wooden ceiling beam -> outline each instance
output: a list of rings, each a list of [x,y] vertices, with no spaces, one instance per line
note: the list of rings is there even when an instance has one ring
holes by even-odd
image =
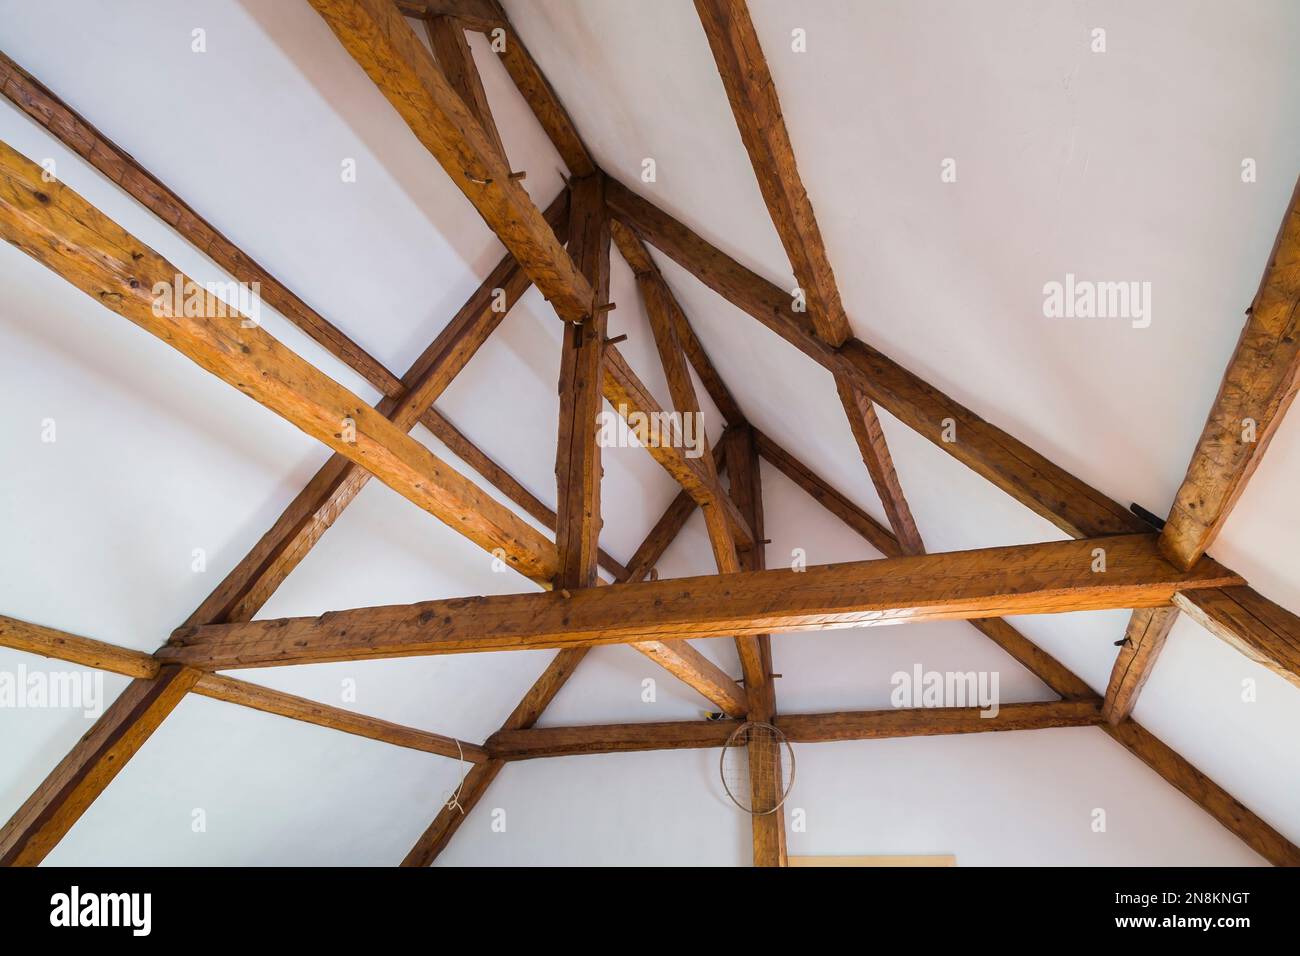
[[[738,554],[742,569],[751,572],[766,570],[764,516],[759,454],[753,429],[746,425],[739,425],[728,430],[726,448],[731,497],[737,502],[755,535],[755,546]],[[751,735],[747,745],[751,792],[755,806],[778,806],[782,798],[785,780],[783,747],[774,739]],[[775,673],[770,634],[752,636],[753,648],[747,648],[757,659],[756,674],[746,673],[746,687],[753,702],[751,717],[769,723],[776,719]],[[751,816],[752,858],[755,867],[783,867],[788,865],[785,810]]]
[[[1262,665],[1300,688],[1300,617],[1281,607],[1248,587],[1233,587],[1177,596],[1174,603],[1177,608],[1250,659]]]
[[[1105,716],[1110,724],[1119,724],[1130,715],[1142,688],[1145,684],[1166,641],[1178,614],[1176,607],[1135,609],[1132,614],[1109,680],[1105,701]]]
[[[554,562],[538,558],[554,547],[543,536],[350,391],[322,373],[239,313],[212,318],[165,314],[177,309],[158,308],[154,288],[198,288],[180,270],[123,230],[61,182],[44,183],[40,168],[5,144],[0,144],[0,235],[105,306],[176,349],[202,367],[373,474],[403,496],[490,551],[498,548],[503,560],[537,582],[549,584],[556,570]]]
[[[669,414],[661,408],[649,390],[628,365],[616,347],[608,347],[605,353],[605,398],[615,410],[643,440],[647,450],[682,487],[705,509],[706,521],[715,519],[724,525],[740,546],[747,547],[753,543],[752,531],[735,505],[711,476],[701,457],[693,457],[676,443],[655,441],[647,423],[665,421]]]
[[[436,60],[450,84],[480,124],[499,157],[508,165],[509,161],[489,105],[484,88],[465,35],[465,24],[450,15],[430,16],[425,22],[427,34]]]
[[[607,312],[597,312],[594,305],[608,301],[610,268],[610,222],[603,194],[603,177],[598,174],[572,181],[569,250],[579,270],[595,292],[589,320],[582,324],[567,323],[563,331],[559,378],[559,418],[555,472],[557,483],[557,545],[560,569],[555,585],[564,588],[594,587],[597,573],[597,542],[602,523],[600,487],[602,471],[599,416],[602,408]]]
[[[457,16],[470,28],[486,34],[514,84],[532,111],[573,177],[580,178],[593,174],[597,167],[566,109],[515,29],[497,0],[471,0],[463,6],[474,8],[457,12]],[[435,0],[439,2],[454,2],[459,6],[462,0]]]
[[[454,89],[391,0],[308,0],[353,57],[474,206],[561,317],[569,322],[582,323],[591,315],[593,290],[544,220],[541,213],[493,145],[487,133]]]
[[[791,263],[799,288],[803,292],[817,336],[830,347],[838,347],[852,335],[812,205],[801,179],[775,86],[745,0],[695,0],[696,9],[707,37],[739,131],[771,217]]]
[[[1280,866],[1300,866],[1300,848],[1293,844],[1190,763],[1130,718],[1117,725],[1104,721],[1099,725],[1110,736],[1270,863]],[[1066,698],[1093,697],[1091,687],[1057,660],[1002,620],[989,628],[990,621],[972,621],[990,638],[1055,692]]]
[[[895,536],[906,554],[921,554],[925,552],[925,546],[901,487],[873,401],[843,376],[835,378],[838,397],[843,407],[861,458],[868,472]]]
[[[97,720],[93,726],[0,831],[0,866],[35,866],[42,861],[184,697],[201,676],[197,670],[167,664],[152,679],[135,678]]]
[[[717,471],[707,438],[700,406],[690,374],[687,358],[676,331],[685,321],[684,313],[638,238],[625,227],[619,227],[615,236],[621,252],[634,272],[664,373],[674,410],[678,415],[695,422],[698,460],[703,466],[704,478],[719,500],[723,497]],[[770,667],[764,669],[760,640],[752,636],[737,636],[735,640],[749,702],[748,711],[758,719],[765,719]],[[709,506],[705,515],[706,525],[719,573],[733,573],[743,567],[734,535],[716,508]],[[761,550],[761,529],[754,527],[754,513],[744,513],[736,495],[727,496],[740,512],[751,538],[747,555]]]
[[[1159,540],[1163,554],[1178,567],[1187,567],[1200,558],[1215,539],[1258,464],[1300,386],[1300,187],[1297,183],[1242,332]],[[1134,611],[1115,663],[1106,696],[1108,720],[1119,724],[1132,710],[1160,654],[1179,610],[1175,608],[1157,612]],[[1239,635],[1221,626],[1210,626],[1211,633],[1224,634],[1231,646],[1251,648],[1248,657],[1281,663],[1276,653],[1260,655],[1253,650],[1262,644],[1285,651],[1276,631],[1258,627],[1259,619],[1236,615],[1228,620],[1253,626],[1251,633]],[[1227,597],[1209,606],[1229,610],[1238,603]],[[1295,617],[1279,608],[1268,617],[1279,620]]]
[[[792,743],[810,743],[1095,726],[1101,723],[1100,698],[1002,704],[995,715],[983,716],[980,707],[912,708],[778,716],[774,721]],[[640,723],[505,730],[493,734],[485,745],[495,758],[510,761],[563,756],[656,750],[720,748],[739,724],[732,720]]]
[[[0,91],[42,127],[123,189],[241,283],[260,288],[260,298],[380,391],[395,409],[407,397],[413,384],[435,360],[446,363],[441,382],[435,374],[425,379],[431,395],[436,396],[481,343],[473,333],[475,310],[484,309],[493,288],[505,288],[510,304],[528,287],[508,255],[413,367],[400,379],[333,325],[197,213],[190,205],[21,67],[0,52]],[[209,599],[236,614],[252,615],[247,608],[261,605],[339,513],[344,499],[357,491],[355,470],[345,474],[351,463],[338,456],[330,461],[236,570]],[[462,435],[433,408],[425,408],[418,421],[518,505],[553,530],[556,516]],[[546,209],[545,218],[561,239],[567,237],[567,190]],[[616,576],[622,567],[602,551],[602,565]],[[221,609],[210,604],[200,609],[205,613]]]
[[[219,674],[203,673],[191,690],[196,694],[394,745],[453,758],[463,757],[470,763],[484,763],[488,757],[480,745],[378,719]],[[0,645],[33,654],[146,680],[154,679],[160,671],[160,662],[146,653],[0,615]]]
[[[158,658],[213,669],[432,654],[635,642],[663,635],[681,639],[866,626],[922,620],[959,619],[1128,607],[1166,607],[1176,592],[1192,588],[1235,586],[1243,582],[1207,557],[1184,573],[1159,557],[1154,534],[1044,543],[813,567],[797,573],[784,569],[675,579],[575,591],[470,597],[408,605],[335,611],[319,617],[290,618],[177,629]]]
[[[1161,535],[1162,548],[1169,560],[1185,568],[1199,558],[1214,540],[1259,463],[1300,386],[1300,183],[1288,206],[1257,293],[1248,311],[1245,325]]]

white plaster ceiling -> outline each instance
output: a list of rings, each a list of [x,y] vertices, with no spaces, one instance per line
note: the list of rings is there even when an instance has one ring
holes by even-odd
[[[1300,29],[1300,7],[1274,3],[750,2],[855,333],[1115,499],[1166,512],[1231,351],[1300,165],[1300,72],[1288,42]],[[499,243],[305,1],[286,0],[0,2],[0,46],[348,334],[400,375],[504,253]],[[152,651],[238,561],[327,457],[319,445],[12,249],[0,250],[0,448],[0,613]],[[49,857],[56,862],[395,863],[457,781],[456,763],[191,696]],[[506,0],[509,13],[602,166],[764,276],[793,285],[690,0]],[[812,747],[800,791],[839,820],[834,787],[855,791],[897,768],[918,767],[915,780],[880,796],[916,807],[889,847],[904,853],[945,814],[920,793],[953,771],[1035,834],[999,855],[970,834],[993,810],[951,815],[969,859],[1010,862],[1258,862],[1258,858],[1096,730]],[[510,845],[462,830],[443,862],[638,861],[743,862],[747,828],[713,798],[708,754],[647,754],[531,762],[505,771],[500,796],[546,807],[547,835]],[[1137,706],[1139,720],[1295,842],[1300,840],[1300,692],[1182,619]],[[265,607],[263,617],[532,587],[387,488],[373,481]],[[883,518],[827,374],[661,256],[664,272],[747,416],[865,508]],[[559,322],[534,289],[438,402],[445,414],[542,500],[552,504]],[[342,680],[357,681],[357,711],[478,741],[495,729],[550,658],[548,651],[264,669],[239,676],[337,705]],[[1001,669],[1004,700],[1043,699],[1044,688],[968,625],[946,623],[775,638],[779,699],[789,712],[883,705],[894,669]],[[925,541],[935,551],[1061,538],[1055,529],[884,413],[884,428]],[[1300,423],[1286,421],[1212,552],[1276,601],[1300,612],[1293,479],[1300,470]],[[625,647],[595,649],[542,723],[691,718],[708,705]],[[61,179],[199,281],[224,278],[210,262],[4,101],[0,137],[32,159],[55,158]],[[9,816],[86,728],[79,714],[0,712],[0,817]],[[770,467],[763,468],[771,565],[802,547],[813,564],[878,556]],[[677,489],[642,450],[606,454],[603,546],[626,560]],[[481,37],[470,37],[506,148],[540,206],[561,188],[561,162]],[[1152,325],[1043,319],[1041,287],[1065,275],[1153,283]],[[1101,692],[1127,615],[1107,612],[1017,619],[1016,624]],[[1052,851],[1052,834],[1069,806],[1134,805],[1162,826],[1125,825],[1125,850]],[[629,270],[615,261],[611,333],[628,333],[623,353],[664,404],[669,398]],[[267,330],[365,398],[375,391],[277,315],[265,316]],[[668,787],[678,800],[679,840],[648,840],[626,819]],[[664,576],[713,570],[698,515],[658,566]],[[219,840],[190,833],[192,808],[211,807]],[[837,852],[833,830],[798,838],[807,852]],[[729,642],[706,641],[699,648],[734,671]],[[0,667],[59,665],[0,649]],[[639,696],[645,676],[661,678],[653,707]],[[1092,28],[1107,29],[1107,53],[1089,52]],[[1242,158],[1257,160],[1258,183],[1241,183]],[[643,158],[656,159],[658,182],[638,181]],[[939,182],[944,158],[957,159],[958,182]],[[1258,702],[1240,702],[1242,679],[1258,681]],[[207,53],[190,52],[193,28],[207,30]],[[808,52],[789,50],[793,28],[807,30]],[[44,418],[57,420],[58,442],[39,441]],[[343,159],[357,160],[357,182],[340,182]],[[193,548],[206,549],[207,572],[191,571]]]

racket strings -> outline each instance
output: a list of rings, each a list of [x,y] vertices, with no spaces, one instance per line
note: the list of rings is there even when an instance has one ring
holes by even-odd
[[[756,815],[773,813],[784,800],[793,781],[793,753],[783,734],[770,724],[748,723],[739,728],[724,748],[721,763],[721,773],[725,789],[733,801],[743,810]]]

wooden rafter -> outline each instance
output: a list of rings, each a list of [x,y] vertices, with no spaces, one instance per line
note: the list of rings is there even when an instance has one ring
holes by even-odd
[[[400,725],[223,675],[204,672],[191,690],[196,694],[406,748],[479,763],[486,761],[487,755],[478,744]],[[154,657],[146,653],[0,615],[0,645],[33,654],[109,671],[129,677],[150,680],[158,675],[161,665]]]
[[[401,403],[418,374],[417,367],[435,360],[467,361],[475,339],[464,331],[495,281],[512,303],[521,292],[512,256],[505,259],[405,377],[398,378],[219,231],[185,201],[25,70],[0,53],[0,91],[48,132],[123,189],[240,282],[260,288],[260,298],[367,381],[395,405]],[[554,530],[556,516],[456,430],[436,409],[428,408],[418,421],[528,513]],[[339,512],[328,507],[329,491],[314,508],[308,499],[300,499],[288,510],[279,534],[289,535],[298,522],[320,528],[318,522]],[[258,545],[263,551],[257,562],[267,562],[267,573],[272,573],[279,559],[270,556],[280,551],[301,556],[301,545],[265,540]],[[550,205],[544,215],[561,237],[566,236],[567,192]],[[343,463],[336,461],[312,481],[315,488],[324,489],[337,480]],[[616,575],[622,566],[602,553],[602,565]],[[274,573],[287,574],[291,564]],[[253,583],[245,574],[243,588]]]
[[[1177,608],[1137,608],[1132,614],[1108,685],[1105,702],[1105,715],[1110,724],[1119,724],[1129,716],[1177,617]]]
[[[1225,790],[1132,719],[1116,725],[1103,721],[1100,725],[1110,736],[1269,862],[1281,866],[1300,866],[1300,849],[1233,797]],[[1067,699],[1094,696],[1089,685],[1045,651],[1038,647],[1005,622],[997,622],[1000,626],[988,628],[985,633],[1006,652],[1058,694]]]
[[[830,347],[838,347],[852,335],[811,203],[801,180],[775,86],[745,0],[695,0],[695,5],[715,59],[734,117],[769,211],[791,263],[799,288],[803,291],[817,336]]]
[[[924,708],[785,715],[775,718],[775,723],[793,743],[806,743],[1025,730],[1098,725],[1101,721],[1100,700],[1094,697],[1074,700],[1003,704],[995,714],[984,715],[979,707]],[[739,722],[722,720],[619,724],[498,731],[485,744],[492,757],[510,761],[560,756],[670,749],[718,748],[726,741]]]
[[[746,517],[757,539],[754,547],[739,553],[742,570],[753,572],[765,570],[764,519],[759,456],[754,433],[750,426],[740,425],[729,430],[726,441],[730,493]],[[752,737],[747,744],[751,790],[755,806],[776,806],[780,803],[784,784],[782,746],[770,737]],[[784,809],[775,812],[753,815],[751,819],[754,866],[788,866]],[[752,638],[761,682],[756,685],[747,684],[753,704],[752,716],[767,723],[776,720],[777,712],[773,659],[770,634],[763,633]]]
[[[237,312],[216,318],[161,314],[178,310],[156,308],[155,287],[196,287],[180,270],[115,224],[64,184],[43,182],[40,168],[5,144],[0,144],[0,235],[113,311],[154,335],[218,377],[373,474],[403,496],[488,550],[499,549],[502,559],[536,581],[549,584],[556,570],[554,562],[536,560],[550,544],[544,537],[351,392],[322,373]]]
[[[309,0],[348,52],[364,70],[487,223],[563,319],[578,324],[588,319],[593,301],[592,288],[560,244],[522,185],[516,181],[504,159],[498,155],[487,133],[454,89],[391,0]]]
[[[749,547],[753,541],[752,531],[733,502],[710,473],[702,457],[691,454],[677,442],[657,440],[648,423],[664,420],[668,413],[660,407],[650,391],[628,365],[616,347],[608,347],[605,353],[605,397],[613,409],[625,419],[649,452],[680,485],[705,509],[706,521],[721,524],[740,547]]]
[[[620,585],[578,591],[486,596],[332,612],[322,616],[179,628],[158,655],[161,659],[211,669],[447,653],[636,642],[664,635],[682,638],[748,635],[927,620],[958,619],[1130,607],[1166,607],[1176,592],[1190,588],[1236,586],[1241,580],[1206,557],[1189,571],[1179,571],[1159,556],[1154,534],[1054,542],[813,567],[801,572],[769,570]]]
[[[775,86],[745,0],[696,0],[696,9],[707,36],[739,130],[773,222],[779,234],[812,317],[813,332],[823,343],[838,348],[852,335],[813,208],[800,177]],[[924,553],[924,545],[904,495],[871,399],[848,376],[836,375],[836,387],[860,453],[897,538],[908,554]]]
[[[450,15],[431,16],[426,22],[426,30],[437,62],[450,84],[479,122],[499,157],[508,164],[508,158],[489,105],[485,91],[466,38],[464,24]]]
[[[1300,687],[1300,617],[1281,607],[1248,587],[1221,588],[1180,596],[1174,601],[1179,610],[1191,617],[1213,634],[1231,645],[1247,657]]]
[[[579,270],[592,287],[595,296],[587,321],[581,324],[566,323],[563,334],[559,383],[559,425],[556,462],[559,570],[556,585],[568,589],[594,586],[597,569],[597,542],[601,527],[600,490],[602,469],[599,438],[604,376],[603,362],[608,314],[595,306],[608,301],[610,266],[610,222],[603,194],[603,177],[598,174],[571,183],[571,223],[569,249]]]
[[[690,375],[687,357],[678,336],[678,329],[686,323],[682,310],[639,239],[624,226],[614,231],[621,254],[633,269],[650,324],[675,412],[697,421],[698,459],[704,466],[704,480],[722,498],[717,471],[703,427],[701,410]],[[736,642],[752,716],[765,720],[770,692],[770,667],[764,667],[759,638],[738,636]],[[716,508],[708,506],[705,513],[706,525],[719,572],[725,574],[735,572],[743,566],[733,534],[723,516]],[[753,554],[762,550],[761,529],[754,526],[755,514],[752,508],[748,513],[734,493],[727,496],[740,512],[753,540],[745,554]]]
[[[1300,386],[1300,182],[1287,209],[1257,293],[1247,314],[1247,320],[1160,538],[1162,553],[1178,567],[1188,567],[1201,557],[1218,534],[1255,469]],[[1106,696],[1108,720],[1117,724],[1131,711],[1157,660],[1178,612],[1176,608],[1155,612],[1134,611],[1113,670]],[[1264,644],[1286,651],[1274,632],[1258,627],[1239,637],[1223,626],[1210,626],[1211,633],[1224,634],[1234,647]],[[1230,611],[1239,605],[1229,597],[1208,606]],[[1280,609],[1270,617],[1283,620],[1295,618]],[[1227,620],[1249,624],[1256,622],[1237,616]],[[1280,664],[1276,651],[1262,656]],[[1197,619],[1211,615],[1198,613]]]
[[[1162,549],[1172,562],[1185,567],[1199,558],[1213,541],[1257,466],[1300,386],[1300,183],[1287,208],[1258,291],[1248,311],[1248,317],[1161,536]]]
[[[890,525],[905,554],[922,554],[926,549],[901,487],[874,405],[871,400],[842,375],[836,378],[837,391],[860,455],[879,497]]]
[[[40,863],[188,692],[202,675],[193,669],[167,665],[152,679],[134,679],[104,712],[89,731],[0,830],[0,866],[33,866]]]

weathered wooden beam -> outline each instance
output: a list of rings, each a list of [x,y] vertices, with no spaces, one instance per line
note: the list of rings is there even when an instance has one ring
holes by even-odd
[[[484,343],[531,283],[508,255],[496,267],[402,378],[406,391],[398,398],[384,398],[375,409],[406,432],[418,422],[433,423],[435,434],[500,489],[510,491],[505,482],[514,481],[466,439],[431,406]],[[333,455],[246,556],[187,620],[190,624],[216,620],[250,620],[370,480],[370,472],[341,454]],[[563,194],[551,207],[562,229],[567,203]]]
[[[742,570],[753,572],[765,570],[764,518],[759,455],[754,431],[746,424],[728,430],[726,441],[730,493],[752,528],[756,540],[754,546],[738,555]],[[751,734],[747,744],[752,799],[757,807],[776,807],[782,800],[784,783],[782,746],[775,740]],[[745,674],[746,687],[753,702],[751,716],[758,720],[772,722],[777,714],[773,660],[770,635],[765,633],[750,638],[753,644],[745,649],[757,660]],[[759,867],[782,867],[788,865],[784,809],[774,812],[751,815],[753,865]]]
[[[776,227],[806,301],[819,339],[836,348],[852,335],[813,209],[800,176],[775,86],[745,0],[696,0],[695,6],[709,42],[742,139],[773,222]]]
[[[843,376],[836,376],[837,391],[860,455],[875,488],[895,536],[905,554],[921,554],[926,550],[901,486],[873,402]]]
[[[259,297],[333,355],[363,376],[367,381],[390,398],[401,392],[401,384],[382,364],[302,300],[219,231],[150,172],[12,60],[0,52],[0,92],[49,133],[134,198],[239,281],[259,287]]]
[[[477,0],[471,6],[484,8],[455,14],[469,27],[487,34],[493,50],[497,52],[509,75],[574,177],[584,177],[598,171],[594,161],[565,108],[504,12],[497,0]]]
[[[404,15],[418,19],[431,19],[441,17],[447,17],[459,20],[469,29],[478,31],[490,29],[497,24],[498,10],[490,0],[397,0],[397,6]]]
[[[487,133],[457,93],[391,0],[309,0],[351,56],[355,59],[482,216],[562,318],[579,324],[589,317],[593,296],[592,289],[548,226],[522,185],[510,177],[511,170],[495,149]]]
[[[477,119],[497,153],[508,166],[509,161],[492,114],[480,76],[465,36],[465,25],[450,15],[431,16],[426,22],[426,29],[435,58],[448,81]]]
[[[1148,679],[1161,650],[1177,617],[1177,608],[1137,608],[1131,616],[1124,639],[1113,668],[1106,695],[1104,713],[1110,724],[1119,724],[1129,716],[1143,687]]]
[[[728,425],[738,425],[746,420],[734,397],[716,369],[682,310],[678,307],[671,310],[676,337],[704,387]],[[613,237],[622,256],[639,280],[644,275],[654,277],[667,288],[667,284],[642,241],[629,227],[616,220],[612,224]]]
[[[1186,567],[1200,557],[1215,538],[1268,447],[1300,384],[1300,188],[1298,184],[1286,211],[1258,291],[1248,311],[1248,317],[1161,535],[1162,549],[1173,563]]]
[[[384,394],[383,410],[392,415],[409,413],[405,404],[420,380],[430,399],[440,393],[505,314],[490,309],[494,290],[501,287],[509,306],[527,289],[529,281],[508,255],[401,380],[218,231],[182,199],[18,65],[0,53],[0,90],[16,105],[241,282],[260,289],[261,298]],[[253,615],[370,477],[341,455],[330,460],[272,528],[187,622],[198,623],[220,618],[245,619]],[[433,409],[424,408],[418,420],[511,499],[553,530],[555,516]],[[547,208],[545,216],[562,240],[567,234],[567,190]],[[622,566],[602,553],[602,564],[615,575]]]
[[[570,250],[578,269],[595,292],[586,323],[566,325],[563,332],[559,378],[559,418],[555,472],[557,483],[557,544],[560,568],[555,585],[565,588],[594,587],[597,570],[597,543],[602,523],[600,490],[602,469],[599,438],[604,379],[603,375],[607,313],[595,307],[608,301],[610,266],[610,225],[603,193],[603,175],[598,174],[571,182]]]
[[[703,477],[708,487],[715,490],[714,500],[721,500],[721,487],[703,424],[703,417],[690,375],[687,358],[676,331],[685,321],[684,313],[639,239],[624,227],[617,232],[620,250],[634,270],[675,412],[684,419],[695,422],[696,452],[703,467]],[[742,567],[733,533],[717,508],[708,506],[704,517],[719,573],[733,573]],[[756,693],[765,700],[769,668],[764,670],[758,637],[738,636],[735,640],[752,713]],[[753,528],[753,514],[744,513],[734,494],[729,497],[741,515],[752,539],[750,550],[761,549],[761,529]],[[766,711],[760,704],[756,710]]]
[[[152,679],[135,678],[96,721],[92,728],[57,766],[0,831],[0,866],[34,866],[40,863],[107,786],[199,679],[199,671],[167,664]]]
[[[651,203],[611,179],[606,196],[617,218],[708,286],[835,374],[844,377],[874,402],[1067,533],[1080,537],[1148,531],[1150,527],[1122,506],[1086,484],[859,340],[849,338],[840,349],[832,349],[816,336],[805,314],[794,312],[788,294],[735,261]]]
[[[701,456],[695,457],[679,442],[662,440],[667,430],[654,424],[669,422],[670,414],[660,407],[649,390],[628,365],[616,347],[608,347],[605,353],[604,396],[618,414],[622,416],[647,450],[705,511],[706,522],[722,522],[740,547],[749,547],[753,541],[752,533],[736,506],[711,476]]]
[[[1248,587],[1219,588],[1176,596],[1174,603],[1177,608],[1250,659],[1266,667],[1300,688],[1300,618]]]
[[[1003,704],[994,715],[984,716],[980,707],[923,708],[785,715],[776,718],[776,724],[793,743],[805,743],[1028,730],[1099,725],[1102,721],[1098,697],[1074,700]],[[652,750],[714,748],[723,746],[739,722],[730,720],[641,723],[504,730],[490,736],[485,746],[493,757],[508,761],[548,757]]]
[[[1108,734],[1203,809],[1265,859],[1277,866],[1300,866],[1300,849],[1173,750],[1132,720],[1128,720],[1118,725],[1101,724]]]
[[[373,474],[403,496],[488,550],[500,549],[503,560],[538,582],[550,583],[556,565],[542,557],[552,545],[542,535],[442,461],[349,390],[330,379],[232,308],[220,307],[212,318],[170,314],[185,310],[159,306],[159,289],[201,289],[170,263],[122,229],[61,182],[44,183],[40,168],[5,144],[0,144],[0,235],[110,309],[164,341],[202,367]]]
[[[204,672],[192,689],[193,693],[386,743],[454,758],[462,756],[471,763],[484,762],[487,758],[481,746],[438,734],[392,723],[222,675]],[[147,680],[157,676],[162,667],[150,654],[0,615],[0,646]]]
[[[1258,464],[1300,385],[1300,183],[1296,186],[1241,336],[1159,540],[1163,554],[1178,567],[1188,567],[1199,558],[1217,535]],[[1156,613],[1134,611],[1107,690],[1107,716],[1115,724],[1132,710],[1177,615],[1177,609]]]
[[[1055,542],[812,567],[800,572],[772,570],[615,585],[576,591],[471,597],[398,606],[337,611],[318,617],[290,618],[177,629],[158,658],[210,669],[480,651],[627,643],[666,637],[682,639],[864,626],[924,620],[959,619],[1128,607],[1164,607],[1178,591],[1194,588],[1234,586],[1243,582],[1207,557],[1184,573],[1160,558],[1154,534]]]
[[[1275,865],[1300,865],[1300,849],[1238,801],[1212,780],[1130,718],[1117,725],[1104,721],[1100,725],[1108,734],[1260,855]],[[990,622],[975,622],[996,643],[1057,693],[1067,698],[1092,696],[1092,689],[1051,655],[1039,648],[1005,622],[986,630],[981,626]]]

